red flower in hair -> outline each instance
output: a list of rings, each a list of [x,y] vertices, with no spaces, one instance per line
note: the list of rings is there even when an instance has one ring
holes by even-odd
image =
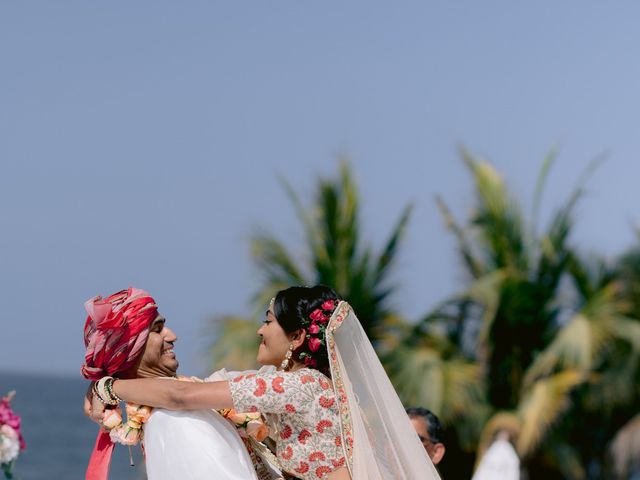
[[[307,343],[311,351],[314,352],[320,349],[321,345],[321,343],[320,339],[313,337],[309,339]]]
[[[321,321],[321,320],[324,316],[324,314],[322,310],[320,309],[316,309],[310,314],[309,318],[313,321]]]
[[[304,360],[305,366],[312,367],[316,367],[317,365],[317,361],[314,359],[308,356],[306,356]],[[305,382],[304,382],[304,378],[302,383],[307,383]]]
[[[316,334],[320,332],[320,327],[315,323],[313,323],[309,326],[308,331],[311,334]]]
[[[334,309],[335,305],[333,300],[327,300],[322,304],[321,308],[324,310],[330,311]]]

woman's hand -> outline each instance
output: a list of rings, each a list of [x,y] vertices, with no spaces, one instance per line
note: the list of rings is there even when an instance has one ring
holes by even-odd
[[[93,388],[94,382],[91,382],[85,395],[83,409],[86,416],[99,425],[103,428],[102,422],[105,410],[105,406],[98,400],[93,392]]]

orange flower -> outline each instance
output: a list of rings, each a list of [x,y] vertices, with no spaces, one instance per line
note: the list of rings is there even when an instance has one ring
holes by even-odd
[[[252,420],[247,423],[246,429],[246,433],[250,436],[261,442],[268,436],[269,430],[267,426],[260,420]]]
[[[122,423],[121,411],[119,407],[115,409],[106,409],[103,414],[102,424],[106,429],[110,430],[118,426]]]

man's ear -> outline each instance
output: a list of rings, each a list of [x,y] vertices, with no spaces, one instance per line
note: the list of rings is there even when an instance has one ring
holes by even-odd
[[[294,346],[294,350],[300,347],[305,342],[307,333],[306,329],[302,328],[301,328],[290,334],[290,338],[291,344],[292,342]]]
[[[445,447],[443,443],[436,443],[433,447],[433,456],[431,457],[433,464],[438,464],[442,459],[445,453],[446,448]]]

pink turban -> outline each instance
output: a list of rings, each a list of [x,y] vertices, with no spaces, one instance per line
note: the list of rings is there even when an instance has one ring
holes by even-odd
[[[81,368],[81,372],[84,377],[91,380],[97,380],[104,376],[110,376],[118,372],[123,372],[134,366],[143,353],[149,332],[149,328],[158,315],[157,306],[153,298],[145,291],[133,287],[116,293],[103,300],[99,295],[85,302],[85,308],[88,314],[84,330],[84,340],[86,348],[85,361]],[[100,431],[85,476],[86,480],[107,480],[112,451],[114,446],[107,432]]]
[[[143,352],[148,335],[150,326],[158,315],[157,306],[153,298],[145,291],[133,287],[116,293],[104,299],[99,296],[92,298],[85,303],[85,308],[88,314],[84,330],[84,340],[86,348],[85,361],[80,371],[84,377],[91,380],[97,380],[104,376],[110,375],[128,370],[135,364]]]

